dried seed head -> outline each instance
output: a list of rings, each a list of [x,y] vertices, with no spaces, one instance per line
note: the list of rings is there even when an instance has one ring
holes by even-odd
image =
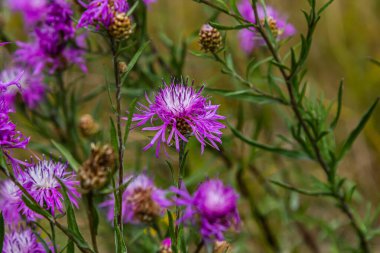
[[[276,38],[280,35],[281,35],[283,31],[278,29],[277,21],[271,17],[270,17],[266,19],[266,21],[270,30],[271,30],[273,36]],[[265,19],[261,19],[260,22],[262,26],[265,26]]]
[[[215,28],[207,24],[206,24],[204,25],[203,25],[199,33],[199,42],[201,46],[201,49],[205,52],[214,52],[218,50],[221,47],[222,43],[222,37],[219,31]]]
[[[228,242],[224,241],[216,241],[214,244],[213,253],[228,253],[232,252],[232,250],[231,246]]]
[[[127,66],[126,62],[123,61],[119,61],[118,64],[118,69],[120,74],[122,74],[126,72],[128,67]]]
[[[89,114],[84,114],[86,115],[82,115],[79,122],[79,127],[82,134],[82,135],[86,137],[91,136],[95,134],[99,131],[99,125],[94,121],[93,117]]]
[[[132,24],[130,18],[124,13],[115,13],[112,23],[108,29],[111,36],[119,40],[126,39],[131,35],[133,31],[132,28]]]
[[[83,191],[89,191],[95,189],[99,189],[103,187],[106,183],[108,181],[108,177],[114,165],[115,160],[115,156],[114,151],[111,146],[107,145],[100,146],[92,144],[91,149],[91,154],[88,160],[85,161],[80,169],[79,168],[78,175]]]
[[[127,202],[133,207],[134,217],[134,219],[138,220],[142,222],[147,223],[151,222],[154,218],[159,216],[161,211],[161,209],[159,205],[152,199],[152,188],[144,188],[140,187],[135,189],[133,193],[127,198]]]

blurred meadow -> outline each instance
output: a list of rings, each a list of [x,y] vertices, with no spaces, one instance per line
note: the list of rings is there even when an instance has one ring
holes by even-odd
[[[191,190],[206,178],[219,177],[236,188],[241,196],[239,207],[243,222],[240,232],[231,232],[227,238],[233,242],[234,252],[274,252],[268,244],[268,236],[275,237],[283,252],[342,252],[342,244],[355,240],[346,218],[338,212],[333,202],[325,198],[302,196],[296,193],[287,191],[271,183],[270,180],[280,178],[299,186],[307,186],[314,183],[312,177],[323,178],[320,168],[310,161],[298,161],[278,156],[249,146],[233,136],[227,127],[224,131],[222,153],[208,148],[201,157],[197,141],[191,140],[189,145],[190,155],[186,168],[186,182]],[[337,128],[337,141],[342,141],[354,127],[361,116],[380,94],[380,66],[371,60],[380,60],[380,0],[336,0],[323,15],[315,34],[311,51],[307,64],[308,68],[306,79],[309,83],[307,92],[310,97],[324,97],[326,103],[336,101],[340,80],[344,81],[343,105],[341,119]],[[210,8],[190,0],[159,0],[148,8],[147,27],[151,43],[155,46],[158,55],[166,61],[171,59],[174,54],[186,58],[184,68],[176,73],[158,71],[160,76],[168,83],[172,76],[188,78],[198,86],[204,83],[208,89],[222,89],[231,90],[242,86],[236,80],[222,73],[220,64],[195,55],[200,51],[197,37],[200,27],[216,13]],[[354,204],[361,216],[365,216],[369,202],[375,209],[380,202],[380,111],[377,107],[372,117],[339,168],[339,173],[358,185],[354,198]],[[267,105],[260,105],[240,100],[227,98],[205,90],[215,104],[221,104],[220,115],[226,115],[228,123],[238,127],[247,136],[253,136],[264,143],[280,143],[279,136],[286,133],[286,122],[283,115],[289,109]],[[75,68],[65,75],[66,81],[75,80],[83,93],[87,94],[105,84],[112,77],[112,66],[105,41],[97,34],[90,34],[88,43],[92,53],[88,55],[88,74],[83,74]],[[170,185],[170,172],[164,159],[156,159],[152,150],[142,152],[148,136],[139,131],[131,131],[126,151],[126,167],[129,172],[145,170],[154,177],[158,185],[164,188]],[[299,42],[299,33],[306,30],[305,20],[301,10],[307,8],[307,0],[266,0],[267,4],[273,5],[286,14],[289,22],[297,28],[298,34],[288,41],[283,51]],[[142,97],[146,90],[157,89],[163,81],[159,78],[131,72],[131,85],[123,90],[123,111],[127,111],[129,103],[136,97]],[[10,41],[26,39],[25,26],[20,16],[3,7],[0,12],[0,28]],[[91,102],[81,106],[78,116],[88,113],[95,115],[106,135],[108,134],[110,109],[106,90],[102,95]],[[243,73],[251,57],[264,58],[268,53],[264,50],[257,50],[249,57],[239,48],[236,31],[228,31],[226,35],[226,46],[231,50],[237,72]],[[113,252],[113,228],[102,218],[99,233],[100,252]],[[127,243],[137,242],[129,249],[131,253],[149,252],[145,241],[138,241],[141,235],[154,232],[131,227],[127,233]],[[19,124],[20,130],[33,137],[29,148],[50,154],[59,154],[46,140],[41,144],[42,138],[26,125],[25,129]],[[265,86],[266,79],[260,78],[260,68],[251,82],[260,87]],[[0,66],[5,65],[10,59],[8,51],[0,49]],[[85,212],[81,211],[78,220],[80,228],[85,231],[87,227]],[[371,242],[374,252],[380,252],[380,239],[376,238]],[[168,160],[177,166],[177,154],[170,150]],[[232,23],[230,18],[220,13],[218,21],[225,24]],[[28,124],[16,113],[12,118],[21,123]],[[181,55],[181,47],[188,42],[185,55]],[[167,44],[172,44],[175,49],[169,50]],[[142,61],[141,70],[146,67]],[[67,239],[61,237],[62,244]],[[86,159],[83,152],[81,159]],[[375,225],[380,225],[378,218]],[[264,232],[269,227],[270,233]],[[346,242],[340,241],[343,237]]]

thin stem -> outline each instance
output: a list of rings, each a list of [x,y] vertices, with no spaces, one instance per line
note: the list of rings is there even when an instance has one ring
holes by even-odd
[[[93,193],[91,190],[86,196],[87,202],[87,213],[89,224],[91,236],[91,239],[94,250],[96,253],[100,251],[98,251],[97,240],[97,233],[96,228],[94,222],[95,215],[93,212],[94,210]]]
[[[197,246],[197,247],[194,252],[195,253],[200,253],[205,243],[204,240],[201,240]]]
[[[48,222],[50,223],[51,233],[51,239],[53,244],[54,250],[54,252],[57,252],[56,237],[54,222],[52,221]]]
[[[123,176],[124,166],[123,162],[124,158],[124,151],[125,147],[124,147],[122,134],[121,127],[121,85],[120,74],[118,64],[118,59],[117,44],[114,39],[111,38],[111,48],[113,57],[114,73],[116,92],[115,96],[116,98],[116,119],[117,131],[118,147],[119,179],[119,198],[120,204],[119,202],[120,209],[118,213],[118,223],[121,232],[123,230],[122,213],[122,195],[123,191],[121,187],[123,183]]]

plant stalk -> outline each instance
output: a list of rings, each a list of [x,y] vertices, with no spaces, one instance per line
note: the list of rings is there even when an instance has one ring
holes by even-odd
[[[87,204],[87,213],[90,230],[91,235],[91,239],[94,251],[97,253],[99,252],[97,244],[97,233],[96,228],[94,222],[94,212],[93,214],[94,208],[94,202],[93,193],[91,190],[90,192],[86,194]]]

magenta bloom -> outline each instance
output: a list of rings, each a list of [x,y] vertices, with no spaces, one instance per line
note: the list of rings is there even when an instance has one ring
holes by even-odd
[[[27,24],[33,23],[31,24],[33,24],[39,21],[45,10],[45,7],[48,1],[49,0],[7,0],[7,3],[10,9],[14,11],[20,12],[23,16]]]
[[[85,51],[84,49],[85,45],[83,36],[76,37],[73,23],[71,17],[73,13],[69,5],[64,1],[54,1],[56,2],[49,3],[46,8],[46,14],[34,31],[31,42],[16,42],[19,48],[15,53],[15,59],[17,63],[22,64],[34,69],[34,73],[40,73],[46,69],[50,75],[57,71],[65,69],[74,64],[79,66],[85,73],[86,69],[84,57]]]
[[[156,2],[158,0],[143,0],[143,2],[147,5],[149,5]]]
[[[51,160],[41,160],[36,164],[26,169],[22,174],[22,185],[36,201],[54,215],[57,210],[63,214],[63,196],[61,192],[61,186],[58,181],[57,178],[61,180],[65,184],[69,198],[74,206],[78,206],[77,199],[80,195],[76,188],[79,184],[73,172],[67,172],[67,165],[59,162],[55,162]],[[23,212],[28,211],[24,209]]]
[[[162,240],[160,248],[160,251],[158,252],[171,252],[172,249],[171,248],[172,243],[171,242],[171,238],[164,238],[166,239]]]
[[[161,143],[165,143],[170,146],[173,140],[178,152],[180,148],[179,141],[188,142],[188,137],[195,136],[201,145],[201,152],[203,153],[206,143],[218,150],[217,143],[221,143],[221,137],[222,133],[220,130],[226,127],[218,121],[226,118],[217,114],[219,105],[212,105],[209,100],[201,95],[203,87],[197,90],[193,87],[182,84],[177,84],[165,85],[165,86],[158,91],[153,102],[146,95],[146,99],[149,104],[147,107],[139,102],[138,113],[134,114],[132,121],[137,122],[135,127],[139,127],[149,122],[154,126],[148,127],[144,127],[142,131],[152,131],[156,132],[149,144],[143,149],[146,150],[156,144],[156,156],[158,156]]]
[[[6,69],[0,73],[0,80],[10,83],[12,79],[13,80],[19,78],[19,87],[13,86],[9,86],[4,93],[5,100],[8,105],[12,108],[17,93],[21,93],[23,99],[26,105],[30,108],[34,108],[43,100],[45,93],[45,86],[43,83],[43,76],[38,74],[32,74],[28,72],[22,72],[21,68],[15,67],[10,68]],[[21,78],[17,77],[22,73]]]
[[[278,13],[273,7],[267,5],[265,9],[260,5],[258,5],[258,15],[261,23],[264,24],[266,20],[271,30],[273,35],[279,40],[292,36],[296,33],[294,26],[288,23],[285,18]],[[251,53],[256,48],[265,45],[264,41],[258,32],[257,33],[253,27],[252,28],[242,29],[239,33],[239,40],[242,48],[247,54]],[[247,20],[253,23],[256,23],[254,12],[252,8],[251,0],[242,0],[242,2],[237,6],[242,16]]]
[[[122,215],[124,223],[134,223],[149,222],[163,214],[164,210],[172,204],[165,198],[166,192],[156,187],[151,179],[144,174],[141,174],[135,177],[130,176],[125,179],[124,182],[131,181],[123,193],[122,202]],[[112,222],[114,218],[114,211],[115,205],[114,196],[112,193],[109,199],[101,204],[101,206],[107,208],[107,219]]]
[[[25,138],[21,132],[16,130],[16,125],[10,120],[9,115],[10,111],[8,106],[5,100],[4,94],[0,90],[0,148],[5,155],[12,164],[15,169],[18,163],[24,163],[12,157],[12,149],[25,149],[28,143],[30,138]]]
[[[195,192],[192,197],[185,188],[180,189],[173,187],[170,189],[179,197],[174,197],[174,201],[177,205],[186,207],[185,212],[180,222],[191,221],[192,224],[199,224],[201,234],[206,240],[214,238],[221,241],[224,240],[223,233],[232,226],[239,227],[240,219],[237,207],[238,194],[231,187],[225,186],[221,180],[215,179],[204,181]]]
[[[37,241],[37,238],[35,234],[28,228],[22,230],[17,230],[11,231],[5,234],[4,243],[2,253],[44,253],[46,252],[42,244]]]
[[[128,11],[129,7],[127,1],[123,0],[93,0],[88,4],[82,4],[87,9],[83,13],[81,17],[78,22],[78,28],[87,27],[91,26],[96,28],[98,30],[102,26],[108,28],[112,23],[116,12],[117,13],[124,13]]]
[[[6,180],[1,182],[0,187],[0,211],[2,212],[4,219],[5,223],[10,225],[17,224],[21,221],[21,216],[19,212],[17,211],[22,203],[23,203],[22,200],[21,196],[22,196],[20,189],[10,180]]]

